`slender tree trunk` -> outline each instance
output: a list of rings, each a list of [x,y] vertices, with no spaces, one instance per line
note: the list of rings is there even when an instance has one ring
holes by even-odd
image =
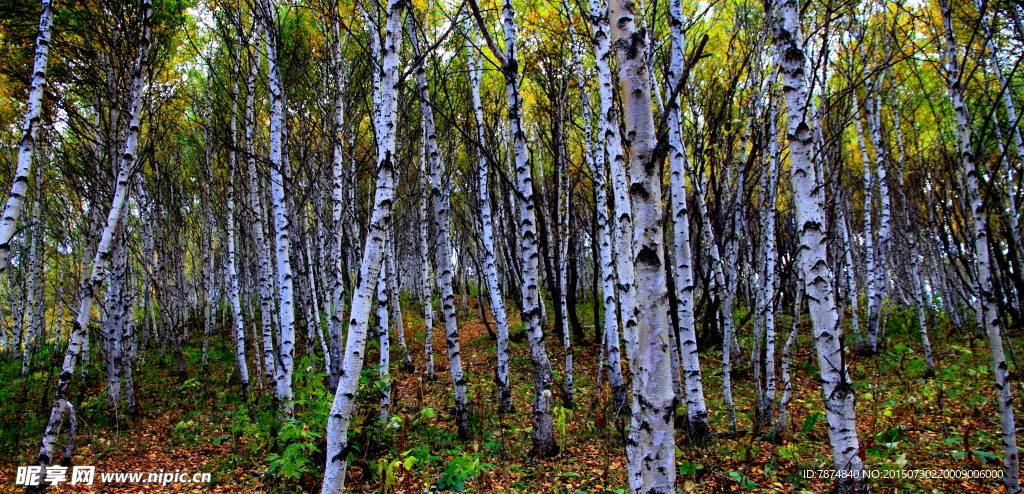
[[[343,345],[342,327],[343,323],[345,281],[342,272],[343,250],[346,194],[345,187],[346,175],[343,139],[345,109],[342,88],[344,84],[344,62],[341,50],[341,38],[339,12],[336,4],[330,14],[331,38],[331,56],[334,98],[332,117],[332,184],[331,203],[332,217],[330,267],[331,293],[331,314],[329,327],[330,351],[324,360],[328,363],[329,387],[332,392],[336,389],[342,363]]]
[[[687,410],[687,426],[690,440],[700,444],[709,438],[709,430],[698,351],[693,302],[694,283],[690,239],[689,213],[685,188],[686,164],[687,157],[681,131],[682,118],[678,98],[670,98],[667,109],[668,113],[669,177],[673,227],[673,271],[675,284],[676,310],[679,323],[679,351],[683,372],[682,377]],[[685,69],[685,35],[683,31],[685,21],[680,0],[671,0],[668,7],[669,25],[672,37],[669,71],[667,75],[670,91],[679,85]]]
[[[18,148],[18,156],[13,185],[0,222],[0,274],[6,269],[11,250],[11,240],[15,233],[27,192],[35,149],[35,145],[42,119],[43,99],[46,83],[46,74],[50,43],[53,13],[52,0],[42,0],[42,7],[36,44],[29,97],[22,129],[22,135]]]
[[[497,360],[496,378],[497,382],[499,411],[506,413],[513,411],[512,393],[510,388],[508,347],[509,343],[508,323],[503,292],[495,260],[494,229],[489,191],[489,168],[486,154],[479,152],[477,168],[478,176],[478,195],[482,228],[481,234],[484,259],[483,271],[491,306],[491,311],[495,321],[497,336],[496,356]],[[482,72],[481,63],[476,52],[479,43],[475,35],[471,35],[470,44],[467,48],[470,68],[471,91],[476,127],[477,139],[481,146],[485,141],[484,117],[480,91],[480,83]]]
[[[235,137],[237,133],[237,81],[231,93],[232,99],[228,156],[228,189],[226,214],[227,248],[227,268],[229,296],[231,306],[235,345],[235,354],[242,390],[243,401],[247,401],[250,392],[249,383],[249,375],[245,351],[245,323],[243,319],[238,276],[236,243],[235,204],[236,191],[235,178],[237,158],[235,151]]]
[[[420,109],[426,143],[426,157],[430,183],[430,193],[433,204],[433,218],[436,240],[435,259],[441,296],[442,311],[445,319],[449,365],[455,399],[454,415],[460,438],[466,441],[472,437],[472,430],[466,398],[466,381],[463,376],[459,337],[459,331],[456,315],[454,291],[454,273],[451,259],[452,251],[449,232],[450,216],[450,186],[442,183],[445,178],[444,164],[440,158],[428,85],[426,77],[426,57],[417,68],[417,80],[420,99]],[[410,38],[414,56],[421,57],[417,34],[410,28]]]
[[[389,304],[390,288],[386,269],[381,269],[376,287],[377,301],[377,316],[379,351],[378,376],[382,382],[381,388],[379,420],[383,423],[387,423],[389,416],[391,400],[391,392],[390,363]],[[390,248],[387,241],[382,248],[386,250]],[[385,258],[391,256],[386,251]]]
[[[993,289],[992,268],[989,256],[989,239],[987,231],[988,218],[983,203],[979,185],[979,172],[975,160],[971,131],[970,117],[963,99],[963,82],[960,78],[957,46],[953,31],[951,10],[947,0],[939,0],[945,35],[948,91],[953,103],[958,139],[958,151],[967,186],[966,194],[972,216],[975,268],[978,282],[980,309],[978,313],[988,338],[1000,414],[1000,422],[1004,456],[1003,461],[1004,472],[1003,483],[1008,494],[1021,493],[1019,478],[1020,470],[1014,414],[1012,389],[1003,347],[1001,322],[998,311],[998,301]]]
[[[827,242],[822,194],[824,178],[819,176],[813,160],[814,132],[807,119],[810,98],[798,0],[784,0],[780,2],[769,1],[765,3],[768,20],[773,30],[787,112],[787,138],[789,143],[790,169],[799,238],[797,266],[804,280],[822,384],[834,469],[844,471],[845,475],[836,479],[836,491],[842,493],[869,491],[868,483],[863,474],[863,463],[858,454],[859,448],[854,407],[855,397],[841,342],[831,268],[826,258]]]
[[[619,111],[615,104],[614,87],[610,65],[610,61],[613,55],[611,49],[611,29],[606,0],[590,0],[590,15],[596,70],[598,74],[600,107],[598,140],[604,142],[604,148],[596,154],[599,158],[597,167],[603,171],[606,163],[610,172],[614,222],[609,227],[610,251],[613,257],[606,266],[615,270],[605,274],[606,283],[613,283],[615,287],[613,291],[605,293],[607,309],[615,304],[621,317],[622,331],[626,336],[627,344],[632,350],[631,335],[635,334],[636,318],[634,311],[634,271],[625,260],[633,257],[631,233],[632,229],[632,216],[629,209],[628,188],[625,167],[625,153],[620,132]],[[608,347],[609,379],[612,388],[614,408],[618,414],[627,412],[626,387],[621,368],[621,358],[619,326],[607,324],[608,317],[615,319],[614,311],[610,316],[606,313],[606,343]],[[610,303],[608,297],[616,297]]]
[[[141,125],[141,113],[145,80],[148,74],[152,8],[151,0],[143,0],[141,13],[142,23],[142,34],[137,65],[134,74],[131,101],[131,118],[118,172],[111,206],[96,249],[90,279],[82,286],[79,312],[73,324],[68,350],[65,355],[50,415],[42,439],[36,464],[45,468],[50,464],[60,430],[64,412],[72,409],[68,401],[75,364],[80,352],[88,350],[83,348],[95,299],[106,280],[106,268],[112,252],[114,233],[123,215],[134,176],[137,170],[136,151]],[[46,482],[29,489],[40,492],[45,490]]]
[[[277,356],[275,397],[278,407],[284,415],[290,415],[292,410],[292,374],[294,365],[293,356],[295,335],[294,326],[295,313],[294,309],[293,278],[290,257],[290,224],[286,208],[287,197],[291,192],[286,189],[288,177],[287,162],[283,155],[285,124],[285,110],[283,81],[281,77],[278,56],[278,36],[275,7],[272,0],[261,0],[258,6],[263,27],[264,45],[268,63],[270,103],[270,175],[274,221],[274,234],[276,259],[279,336]]]
[[[355,404],[356,392],[363,363],[372,298],[382,264],[386,232],[390,227],[395,196],[394,167],[397,121],[397,108],[401,38],[401,15],[405,3],[401,0],[389,0],[387,7],[387,18],[384,36],[381,42],[381,64],[373,68],[380,78],[373,91],[378,94],[379,108],[374,123],[377,132],[376,185],[374,204],[368,226],[358,286],[352,297],[350,322],[340,379],[327,423],[327,459],[322,494],[340,494],[344,488],[348,450],[348,427]],[[371,25],[371,37],[379,36],[377,30]]]
[[[35,184],[33,198],[31,231],[28,274],[29,282],[26,295],[27,313],[27,321],[26,336],[23,346],[22,365],[21,376],[26,377],[31,369],[33,358],[37,350],[41,348],[45,335],[45,287],[43,273],[45,258],[43,239],[44,234],[41,197],[42,193],[43,167],[36,167],[35,174]]]

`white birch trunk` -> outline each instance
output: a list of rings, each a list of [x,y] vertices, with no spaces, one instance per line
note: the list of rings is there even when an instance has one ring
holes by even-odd
[[[35,184],[33,197],[32,216],[28,274],[29,284],[26,296],[27,312],[27,324],[23,348],[21,377],[27,376],[32,365],[33,356],[43,343],[45,326],[45,288],[43,276],[44,253],[43,246],[44,229],[41,224],[42,219],[41,202],[43,174],[44,167],[35,167]]]
[[[605,235],[601,243],[608,248],[602,251],[602,272],[605,314],[604,326],[609,370],[609,382],[612,388],[613,404],[616,413],[623,413],[627,410],[626,387],[622,373],[619,325],[616,313],[621,312],[624,325],[635,324],[633,312],[633,271],[624,263],[615,262],[620,257],[627,259],[632,254],[631,239],[622,233],[631,231],[631,217],[629,213],[624,168],[624,154],[619,128],[618,111],[614,103],[613,84],[610,62],[611,57],[610,28],[606,0],[590,0],[590,19],[596,68],[599,84],[600,111],[598,140],[604,142],[603,148],[596,153],[595,182],[599,212],[599,225],[603,214],[605,218]],[[612,172],[615,221],[609,225],[607,218],[608,211],[607,182],[605,171],[609,166],[617,172]],[[626,275],[625,282],[621,282],[620,275]]]
[[[42,119],[43,99],[46,83],[46,74],[51,34],[50,30],[53,16],[52,0],[42,0],[42,7],[36,44],[30,90],[20,142],[18,148],[18,158],[11,192],[0,220],[0,274],[6,269],[11,250],[11,239],[16,232],[16,228],[27,191],[37,137]]]
[[[381,388],[379,420],[383,423],[387,423],[389,415],[391,399],[390,354],[389,313],[389,301],[390,289],[386,269],[381,269],[376,287],[377,301],[377,308],[376,313],[377,317],[379,349],[378,376],[382,382]],[[383,247],[385,251],[384,257],[389,257],[387,251],[390,247],[385,243]]]
[[[435,259],[441,296],[441,306],[445,321],[450,374],[452,379],[455,402],[454,415],[460,439],[467,440],[472,437],[472,430],[466,398],[466,381],[463,376],[458,328],[453,287],[454,277],[449,229],[450,217],[450,187],[442,183],[445,174],[444,165],[440,157],[428,83],[426,77],[426,53],[416,70],[420,105],[420,110],[426,144],[426,165],[429,171],[430,194],[433,205],[433,221],[436,238]],[[410,28],[410,38],[414,56],[421,57],[417,34]]]
[[[331,207],[332,215],[330,266],[331,294],[331,316],[328,330],[330,342],[329,354],[325,354],[325,361],[328,365],[329,387],[332,391],[336,389],[343,352],[343,339],[342,334],[344,303],[344,281],[341,266],[343,256],[344,212],[346,201],[346,170],[344,152],[342,144],[345,111],[342,87],[345,81],[343,76],[344,64],[341,49],[340,21],[336,10],[330,14],[332,39],[331,54],[334,100],[332,119],[332,180]]]
[[[764,274],[760,297],[758,299],[761,311],[759,315],[763,325],[765,350],[764,357],[765,371],[764,378],[765,386],[761,404],[761,416],[765,421],[765,427],[771,427],[774,416],[773,410],[776,391],[776,373],[775,352],[776,348],[775,321],[775,296],[777,289],[776,265],[778,256],[776,242],[776,227],[778,172],[778,132],[777,128],[778,112],[778,105],[774,98],[770,103],[770,114],[768,140],[768,166],[763,193],[765,199],[763,223],[764,261]]]
[[[891,235],[891,202],[887,179],[886,163],[888,159],[888,151],[882,137],[880,114],[879,95],[883,71],[873,82],[869,79],[865,101],[866,119],[875,151],[875,179],[878,187],[880,204],[879,214],[878,243],[876,251],[875,270],[872,274],[875,276],[876,300],[869,306],[869,322],[872,326],[869,330],[874,329],[877,333],[880,322],[882,301],[885,296],[887,281],[887,259],[889,255],[889,246]],[[877,352],[877,336],[870,349],[873,352]],[[874,307],[876,315],[872,316],[870,311]],[[865,72],[868,65],[865,61]],[[868,197],[874,194],[872,190]]]
[[[254,242],[253,248],[256,252],[259,266],[258,273],[259,278],[257,283],[260,300],[261,327],[263,343],[263,375],[268,385],[274,381],[276,373],[273,340],[273,320],[272,286],[270,271],[269,248],[264,234],[265,208],[256,167],[255,130],[255,103],[256,79],[260,64],[259,50],[251,47],[252,52],[250,73],[247,82],[247,92],[244,125],[245,148],[247,157],[247,169],[249,181],[249,204],[251,212],[251,226]]]
[[[1004,472],[1003,481],[1006,492],[1010,494],[1020,493],[1020,465],[1018,453],[1011,384],[1003,347],[1001,322],[998,311],[998,301],[994,292],[987,229],[988,220],[979,186],[979,171],[975,162],[971,131],[970,117],[963,99],[963,83],[960,79],[956,40],[953,31],[951,10],[947,0],[939,0],[945,35],[948,90],[953,103],[958,139],[958,151],[967,185],[966,190],[972,216],[972,222],[975,266],[978,283],[979,314],[988,338],[992,359],[992,366],[997,394],[1004,456],[1003,461]]]
[[[87,338],[88,328],[94,302],[106,279],[107,265],[112,253],[114,234],[124,212],[133,179],[137,169],[136,152],[141,126],[141,113],[145,80],[148,73],[152,7],[151,0],[143,0],[141,13],[142,21],[142,34],[137,65],[134,73],[131,101],[131,118],[116,180],[112,202],[94,256],[91,276],[81,289],[80,307],[71,332],[69,345],[64,358],[52,408],[43,436],[36,464],[44,467],[50,464],[60,430],[63,413],[70,408],[68,399],[76,361],[80,353],[87,350],[83,344]],[[39,488],[40,493],[46,486]]]
[[[813,160],[814,132],[808,121],[809,93],[799,7],[796,0],[765,3],[769,23],[773,28],[775,46],[778,56],[787,111],[787,138],[789,142],[790,170],[796,214],[796,224],[800,235],[797,265],[804,279],[812,325],[812,336],[816,346],[834,468],[845,472],[845,478],[838,478],[836,488],[839,493],[868,492],[868,483],[863,474],[863,464],[858,454],[859,447],[854,407],[855,397],[841,342],[831,269],[826,257],[827,246],[824,209],[822,201],[824,177],[819,177]]]
[[[494,229],[489,191],[489,170],[487,156],[481,150],[478,157],[477,169],[478,179],[478,196],[482,228],[482,244],[484,251],[483,271],[491,306],[491,311],[495,321],[497,337],[496,351],[497,365],[496,372],[499,410],[504,413],[513,411],[512,395],[509,378],[509,355],[508,351],[509,339],[508,324],[504,298],[495,260]],[[471,93],[476,125],[476,137],[481,146],[486,141],[483,109],[480,92],[482,68],[476,52],[479,44],[475,35],[471,35],[467,50],[470,68]]]
[[[847,286],[851,311],[851,327],[855,336],[855,349],[860,350],[863,345],[859,319],[860,312],[859,305],[859,296],[856,279],[856,272],[853,260],[853,250],[846,213],[846,201],[842,199],[837,208],[837,223],[840,230],[840,238],[843,244],[844,265],[845,263],[844,275]]]
[[[430,263],[429,258],[428,235],[429,218],[427,206],[427,192],[429,188],[429,180],[427,171],[425,154],[426,146],[421,144],[420,153],[421,175],[423,179],[423,193],[420,200],[420,219],[419,230],[421,279],[422,283],[421,292],[421,304],[423,308],[424,324],[424,349],[425,365],[424,376],[427,381],[433,381],[437,379],[435,368],[433,350],[433,288],[430,276]]]
[[[523,305],[522,320],[529,342],[534,384],[533,445],[530,456],[547,457],[557,455],[560,450],[554,439],[553,420],[552,371],[544,342],[541,321],[543,310],[539,289],[540,279],[537,220],[534,208],[535,203],[532,170],[522,114],[523,109],[520,91],[520,80],[517,54],[518,30],[512,0],[505,0],[503,4],[503,21],[505,44],[503,71],[508,101],[508,118],[512,135],[513,155],[518,201],[520,243],[523,268],[523,282],[521,286]]]
[[[237,133],[237,81],[232,90],[232,100],[228,157],[228,187],[226,219],[227,241],[227,256],[226,260],[227,268],[229,296],[231,306],[235,345],[235,354],[242,390],[243,401],[247,401],[249,396],[249,375],[245,351],[245,324],[243,317],[240,296],[240,289],[238,277],[236,242],[235,205],[236,190],[235,175],[237,164],[237,157],[234,150],[235,137]]]
[[[734,434],[737,430],[736,413],[732,393],[731,376],[733,345],[734,341],[732,311],[732,299],[731,290],[727,287],[726,282],[724,262],[719,249],[710,219],[710,213],[705,202],[702,182],[702,178],[695,175],[694,180],[696,195],[696,203],[702,223],[703,242],[707,249],[714,278],[715,292],[720,299],[720,316],[722,321],[723,333],[722,366],[724,402],[729,414],[730,431]]]
[[[344,488],[348,450],[348,428],[355,403],[356,393],[363,364],[370,310],[373,302],[373,289],[377,283],[382,263],[386,233],[390,226],[395,195],[394,172],[394,156],[396,140],[398,87],[401,40],[401,17],[405,1],[389,0],[387,7],[387,20],[382,46],[381,64],[375,67],[380,83],[374,87],[374,92],[379,94],[380,110],[374,124],[378,131],[376,164],[377,175],[374,205],[368,225],[358,287],[353,294],[348,334],[340,377],[328,420],[326,433],[327,459],[322,494],[340,494]],[[374,37],[379,35],[374,28],[369,36]]]
[[[669,185],[672,209],[671,216],[673,224],[673,270],[677,303],[677,316],[679,323],[679,351],[683,372],[682,377],[687,410],[687,421],[688,433],[692,441],[699,443],[706,441],[710,435],[698,352],[693,299],[694,285],[690,236],[689,212],[685,188],[686,165],[687,156],[681,133],[682,118],[680,104],[677,97],[668,101],[668,133]],[[669,69],[667,80],[671,91],[679,84],[684,72],[685,60],[684,16],[680,0],[671,0],[668,7],[669,25],[672,38]]]
[[[676,397],[672,385],[669,331],[673,331],[669,320],[662,217],[660,166],[651,159],[656,143],[652,96],[652,76],[645,62],[648,41],[645,32],[636,28],[634,5],[627,0],[612,0],[608,10],[611,28],[611,41],[618,63],[620,91],[630,158],[629,189],[633,222],[632,241],[636,250],[623,249],[629,256],[619,262],[635,270],[636,294],[634,310],[637,315],[633,332],[633,350],[630,354],[633,390],[631,425],[626,445],[630,491],[636,494],[674,493],[676,473],[674,419]]]
[[[864,170],[864,234],[865,256],[865,279],[867,286],[867,293],[868,325],[866,338],[867,342],[866,351],[870,354],[876,353],[878,348],[878,338],[882,297],[882,289],[878,285],[877,268],[878,260],[874,240],[875,234],[873,226],[874,192],[874,175],[872,171],[872,163],[869,159],[865,141],[863,128],[860,118],[860,108],[855,93],[853,97],[854,120],[858,141],[858,145]]]
[[[286,208],[287,195],[286,184],[288,169],[283,154],[285,123],[284,89],[278,59],[278,35],[273,0],[261,0],[260,5],[264,39],[264,45],[268,63],[270,103],[270,175],[274,221],[274,233],[276,261],[279,335],[277,357],[275,397],[279,409],[286,415],[290,415],[292,410],[292,376],[294,364],[293,357],[295,335],[294,326],[294,309],[293,278],[290,257],[290,224]]]

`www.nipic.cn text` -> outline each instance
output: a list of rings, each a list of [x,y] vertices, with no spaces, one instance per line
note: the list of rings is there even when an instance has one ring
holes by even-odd
[[[64,483],[71,485],[93,485],[97,480],[102,483],[146,483],[166,485],[173,483],[207,483],[211,481],[211,473],[193,473],[176,470],[174,472],[164,471],[146,473],[140,472],[96,472],[96,466],[75,466],[70,468],[61,466],[18,466],[15,484],[28,486],[46,484],[54,486]]]

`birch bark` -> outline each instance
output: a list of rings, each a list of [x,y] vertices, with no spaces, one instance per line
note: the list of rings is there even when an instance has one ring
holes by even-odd
[[[804,280],[812,326],[812,336],[816,346],[834,467],[847,473],[841,478],[837,478],[836,490],[841,493],[866,492],[870,489],[863,473],[863,463],[858,454],[859,449],[854,408],[855,397],[840,339],[831,269],[826,257],[827,246],[824,209],[822,199],[824,178],[818,175],[813,159],[814,131],[807,120],[810,97],[807,80],[807,64],[804,52],[798,0],[765,1],[766,14],[773,31],[787,111],[787,137],[790,155],[790,173],[796,209],[796,223],[799,233],[799,253],[797,264]]]
[[[112,253],[114,233],[122,217],[137,168],[136,152],[141,126],[141,110],[143,102],[144,88],[149,66],[149,50],[151,39],[152,0],[143,0],[141,9],[142,29],[138,60],[134,73],[129,126],[117,176],[111,206],[96,249],[90,279],[82,286],[79,311],[72,328],[69,345],[64,358],[52,408],[43,436],[36,464],[45,467],[50,463],[59,433],[64,412],[72,409],[68,401],[71,381],[74,374],[75,362],[83,348],[95,299],[106,280],[107,265]],[[45,483],[29,490],[41,492],[45,489]]]
[[[380,82],[374,86],[374,92],[379,94],[380,109],[374,122],[377,131],[376,182],[374,205],[368,225],[358,287],[353,294],[346,347],[339,381],[327,424],[327,458],[322,494],[340,494],[344,488],[348,450],[348,427],[355,404],[355,396],[363,363],[373,292],[381,270],[386,233],[390,226],[395,195],[394,170],[397,118],[397,105],[401,40],[401,17],[405,2],[401,0],[389,0],[386,10],[387,18],[384,36],[381,43],[381,60],[374,68]],[[372,28],[371,37],[380,36],[376,30]]]
[[[274,238],[276,262],[279,335],[277,356],[275,398],[282,413],[289,416],[292,411],[292,376],[294,364],[293,357],[295,336],[294,325],[295,318],[292,269],[290,258],[290,224],[287,213],[286,202],[290,191],[286,190],[288,170],[283,154],[285,123],[284,87],[280,72],[278,53],[278,34],[273,0],[261,0],[259,5],[264,37],[264,46],[267,57],[269,77],[270,109],[270,176],[274,222]]]
[[[494,229],[489,191],[489,174],[488,159],[484,153],[480,151],[477,164],[478,184],[478,196],[482,228],[481,234],[484,258],[483,270],[491,305],[491,311],[496,324],[497,342],[496,350],[497,366],[496,372],[499,410],[506,413],[513,411],[513,404],[509,378],[509,356],[508,351],[509,339],[508,324],[504,298],[495,260]],[[480,90],[482,67],[477,55],[479,43],[475,34],[470,36],[469,45],[467,50],[470,67],[471,95],[476,125],[476,134],[478,142],[482,145],[485,141],[484,116]]]
[[[42,119],[43,99],[46,83],[46,72],[48,60],[53,12],[52,0],[42,0],[42,7],[36,44],[30,90],[20,142],[18,148],[18,157],[13,185],[0,222],[0,274],[6,269],[11,250],[11,240],[16,231],[28,186],[35,149],[35,145]]]
[[[1003,464],[1004,469],[1003,482],[1006,492],[1010,494],[1020,493],[1020,463],[1018,454],[1012,391],[1002,340],[1002,328],[998,310],[998,300],[994,292],[987,229],[988,218],[984,206],[979,185],[979,172],[975,160],[971,131],[970,117],[963,99],[963,82],[960,78],[957,46],[952,24],[952,15],[948,0],[938,0],[944,29],[948,91],[953,104],[958,140],[958,150],[965,180],[972,221],[975,267],[978,283],[979,314],[989,341],[995,385],[998,395],[1001,433],[1004,453]]]
[[[428,83],[426,77],[426,57],[421,57],[418,38],[415,32],[410,32],[410,38],[414,56],[424,59],[417,68],[417,81],[420,100],[420,112],[426,140],[426,157],[430,183],[430,193],[433,205],[433,221],[436,238],[435,259],[441,296],[441,304],[446,326],[447,350],[455,400],[454,415],[460,438],[466,441],[472,437],[472,430],[466,396],[466,381],[463,374],[453,286],[454,275],[451,257],[452,249],[449,232],[450,226],[450,186],[441,182],[445,179],[445,166],[440,157]]]
[[[626,445],[630,491],[636,494],[675,493],[675,461],[674,418],[676,399],[672,385],[669,333],[672,329],[669,321],[662,218],[660,164],[653,161],[652,156],[656,143],[652,96],[652,76],[645,61],[648,41],[645,31],[636,28],[633,2],[626,0],[611,0],[608,11],[611,28],[611,42],[618,64],[618,74],[629,155],[629,192],[633,219],[632,242],[636,249],[621,250],[629,256],[619,262],[635,270],[636,294],[634,311],[636,315],[630,364],[635,371],[632,375],[633,391],[631,425]]]
[[[590,20],[598,81],[600,107],[598,140],[604,142],[604,146],[596,153],[595,168],[595,182],[601,186],[597,190],[599,211],[608,214],[608,184],[604,174],[607,168],[611,170],[614,220],[605,226],[608,246],[606,257],[602,257],[602,273],[605,302],[605,341],[609,370],[609,382],[612,389],[614,410],[618,413],[627,412],[626,385],[622,373],[619,322],[616,314],[622,314],[622,325],[635,325],[633,294],[634,272],[624,263],[616,262],[620,257],[625,259],[632,255],[631,239],[624,232],[630,232],[632,219],[628,207],[628,196],[625,177],[625,158],[619,126],[619,113],[614,101],[613,84],[610,62],[611,57],[610,24],[606,0],[590,0]]]
[[[669,176],[673,229],[673,269],[679,326],[679,349],[683,372],[683,384],[687,409],[687,421],[688,433],[692,441],[700,443],[708,440],[709,430],[698,351],[693,302],[694,285],[690,239],[689,213],[685,187],[687,160],[685,145],[682,139],[682,117],[678,97],[671,98],[671,92],[667,108],[668,114]],[[684,17],[681,0],[671,0],[668,7],[669,25],[672,38],[669,70],[666,76],[670,89],[678,86],[685,70],[685,48]]]

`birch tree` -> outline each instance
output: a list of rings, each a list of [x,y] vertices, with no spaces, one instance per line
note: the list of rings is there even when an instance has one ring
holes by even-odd
[[[138,57],[133,77],[129,124],[123,151],[120,155],[120,162],[112,200],[93,259],[90,279],[81,288],[79,310],[72,326],[68,348],[65,354],[50,415],[45,428],[36,462],[41,467],[49,466],[54,453],[64,414],[73,412],[73,408],[68,401],[77,358],[82,351],[95,299],[104,285],[107,275],[107,266],[112,253],[115,232],[122,218],[138,165],[136,153],[141,127],[141,111],[143,104],[145,82],[148,75],[151,39],[152,11],[152,0],[142,0],[140,15],[142,26]],[[44,483],[37,491],[45,490]]]
[[[484,152],[478,152],[477,173],[477,187],[482,229],[481,233],[483,250],[483,269],[493,318],[495,322],[497,338],[496,353],[497,362],[496,371],[499,410],[507,413],[513,410],[512,394],[509,379],[509,356],[508,352],[509,338],[508,324],[502,287],[498,274],[495,255],[494,234],[494,223],[491,210],[489,179],[489,162]],[[477,54],[479,42],[475,34],[471,34],[467,49],[467,53],[470,69],[471,95],[476,126],[476,139],[482,145],[485,141],[484,115],[480,91],[482,66]]]
[[[553,414],[552,371],[544,341],[541,322],[542,310],[539,290],[540,276],[537,223],[533,183],[533,174],[522,116],[523,107],[520,91],[519,64],[517,57],[518,25],[515,19],[516,11],[511,0],[503,0],[503,23],[505,50],[500,50],[490,35],[475,0],[470,0],[477,23],[491,51],[497,59],[504,77],[508,102],[507,114],[512,144],[512,157],[515,176],[523,281],[521,285],[522,307],[522,320],[529,342],[531,363],[533,368],[534,401],[531,457],[548,457],[557,455],[560,450],[554,439]]]
[[[327,461],[322,489],[322,494],[340,494],[344,489],[348,447],[348,430],[363,362],[368,329],[369,314],[373,301],[373,289],[376,285],[382,264],[386,232],[390,227],[395,196],[394,171],[394,157],[396,141],[398,87],[400,71],[400,50],[402,37],[401,18],[405,3],[401,0],[389,0],[386,9],[386,21],[384,35],[380,38],[381,58],[373,70],[378,73],[379,83],[373,88],[380,106],[373,124],[377,133],[376,165],[377,175],[372,213],[368,224],[358,287],[353,293],[343,366],[327,424]],[[381,36],[372,23],[370,37]]]
[[[268,65],[270,101],[270,176],[274,221],[274,237],[276,260],[278,315],[280,323],[277,353],[275,398],[282,413],[290,416],[292,409],[292,374],[294,365],[293,356],[295,338],[294,323],[295,318],[292,269],[290,258],[291,245],[290,223],[286,209],[287,166],[283,155],[285,116],[284,88],[281,76],[278,54],[278,34],[273,0],[261,0],[258,6],[260,20],[263,26],[264,44]]]
[[[4,208],[3,215],[0,219],[0,274],[6,269],[11,250],[11,240],[14,235],[28,189],[33,159],[35,155],[36,142],[42,122],[43,100],[46,84],[46,75],[50,44],[53,13],[53,0],[42,0],[38,34],[36,40],[30,91],[22,129],[22,134],[18,148],[18,156],[11,193]]]
[[[836,479],[836,492],[868,492],[868,482],[863,473],[863,463],[858,454],[859,446],[854,408],[855,397],[840,338],[832,274],[826,255],[827,249],[822,182],[814,163],[814,131],[807,119],[811,95],[807,80],[807,65],[804,50],[799,6],[796,0],[765,2],[768,23],[772,28],[786,106],[787,133],[790,161],[790,177],[794,196],[796,223],[799,234],[798,268],[805,283],[805,288],[820,372],[834,469],[844,471],[847,475]]]
[[[636,494],[675,493],[675,436],[674,432],[675,394],[672,388],[671,359],[669,353],[668,293],[666,280],[659,164],[652,159],[656,143],[652,96],[652,76],[642,55],[646,53],[648,40],[644,31],[636,28],[634,5],[626,0],[611,0],[608,11],[611,28],[611,42],[618,64],[618,76],[629,155],[629,190],[633,224],[632,239],[634,249],[620,251],[627,256],[618,262],[631,264],[636,276],[635,310],[637,315],[633,348],[630,355],[633,394],[629,438],[626,444],[630,490]]]
[[[707,440],[709,430],[697,344],[693,302],[694,286],[690,240],[689,215],[685,185],[687,158],[681,130],[682,119],[680,106],[674,90],[683,80],[685,69],[684,17],[681,0],[671,0],[668,7],[669,25],[672,38],[670,49],[670,64],[666,79],[671,92],[667,107],[669,175],[672,223],[673,227],[673,270],[679,327],[679,349],[683,371],[684,390],[687,409],[687,426],[690,439],[698,443]]]
[[[947,89],[953,105],[958,156],[966,184],[966,198],[970,207],[974,254],[974,263],[977,279],[979,308],[978,313],[987,335],[1000,415],[1000,425],[1003,448],[1003,484],[1007,493],[1012,494],[1020,493],[1020,462],[1018,454],[1012,390],[1002,339],[1002,324],[999,314],[999,302],[994,293],[991,261],[989,255],[989,235],[986,230],[988,220],[979,186],[979,172],[975,159],[975,149],[972,141],[970,117],[963,99],[964,82],[961,78],[958,47],[953,29],[951,8],[947,0],[939,0],[945,44]]]

